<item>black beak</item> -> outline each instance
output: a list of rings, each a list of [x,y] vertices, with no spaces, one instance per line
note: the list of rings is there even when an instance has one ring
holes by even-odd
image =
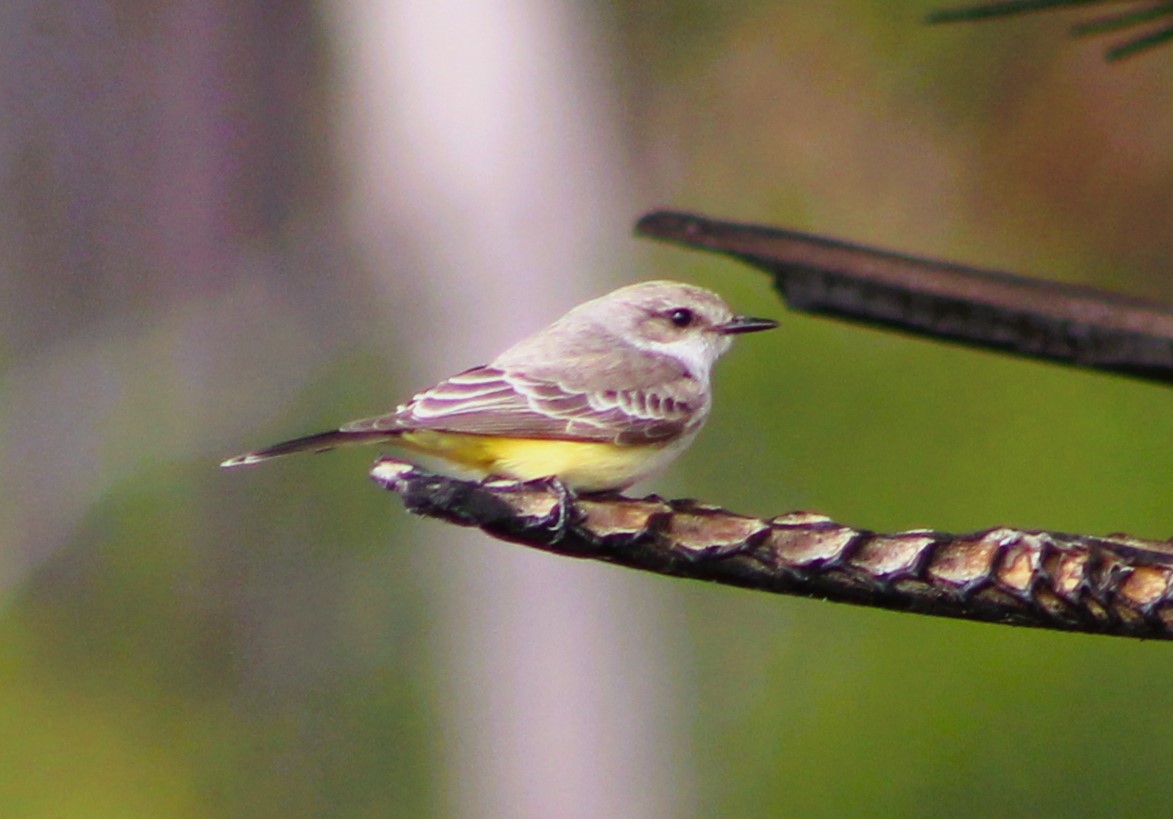
[[[714,328],[718,332],[724,335],[737,334],[755,332],[776,328],[779,323],[771,319],[736,316],[727,322]]]

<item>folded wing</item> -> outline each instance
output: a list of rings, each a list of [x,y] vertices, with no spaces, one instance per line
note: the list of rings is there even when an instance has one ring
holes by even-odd
[[[704,389],[683,368],[666,358],[660,378],[641,378],[641,386],[611,389],[605,381],[597,390],[578,385],[567,386],[554,376],[536,377],[494,367],[477,367],[454,376],[421,393],[389,415],[353,422],[341,428],[344,433],[394,432],[412,428],[495,436],[642,444],[665,442],[698,429],[709,412]]]

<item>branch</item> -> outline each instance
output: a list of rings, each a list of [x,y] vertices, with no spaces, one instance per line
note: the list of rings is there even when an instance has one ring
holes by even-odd
[[[688,213],[658,210],[640,218],[636,233],[733,256],[772,274],[776,288],[792,310],[828,315],[978,347],[1173,384],[1173,307],[1094,289],[985,270],[887,251],[814,235],[766,226],[726,222]]]
[[[1165,22],[1173,18],[1173,2],[1152,0],[1141,2],[1137,0],[1003,0],[964,7],[938,10],[929,14],[926,20],[929,24],[964,22],[1006,17],[1042,11],[1070,9],[1093,5],[1127,5],[1133,7],[1122,11],[1115,11],[1098,18],[1073,26],[1072,32],[1076,37],[1132,30],[1131,36],[1112,46],[1105,53],[1108,60],[1117,60],[1134,55],[1173,41],[1173,24]],[[1161,25],[1147,26],[1155,21],[1162,21]]]
[[[666,575],[710,581],[747,588],[918,613],[1014,625],[1132,637],[1173,639],[1173,541],[1150,541],[1123,535],[1099,537],[999,528],[959,535],[923,530],[884,534],[850,528],[821,515],[798,512],[762,520],[688,500],[667,501],[656,496],[635,499],[617,495],[572,497],[553,482],[469,482],[438,476],[396,459],[381,458],[370,473],[383,488],[399,494],[411,512],[464,526],[476,527],[497,538],[562,555],[593,559]]]

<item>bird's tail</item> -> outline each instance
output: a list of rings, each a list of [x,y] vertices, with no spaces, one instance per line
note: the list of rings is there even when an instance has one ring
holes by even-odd
[[[282,442],[266,448],[241,454],[219,464],[223,468],[234,468],[257,463],[281,456],[302,452],[324,452],[338,447],[392,440],[399,436],[397,432],[381,431],[348,431],[339,429],[311,435]]]

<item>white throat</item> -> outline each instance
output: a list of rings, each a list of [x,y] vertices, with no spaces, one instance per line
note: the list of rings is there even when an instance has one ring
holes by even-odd
[[[704,383],[709,383],[713,366],[719,357],[729,348],[731,340],[727,337],[707,333],[703,335],[693,335],[669,342],[650,341],[641,339],[635,342],[642,349],[670,356],[682,363],[693,377]]]

